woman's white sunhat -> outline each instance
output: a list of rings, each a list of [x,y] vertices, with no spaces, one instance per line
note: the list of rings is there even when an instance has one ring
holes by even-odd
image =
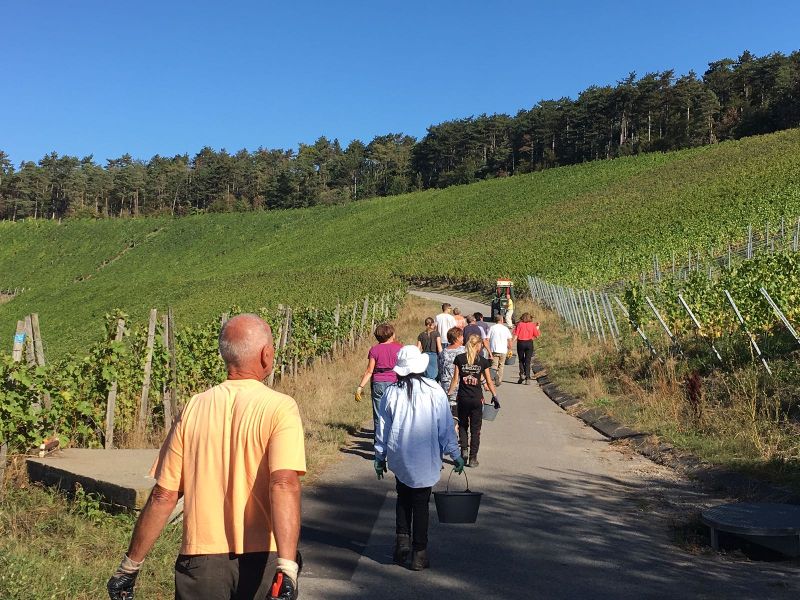
[[[398,353],[396,366],[392,369],[400,376],[405,376],[414,373],[421,374],[425,372],[429,365],[429,358],[427,354],[422,354],[416,345],[407,345],[402,347]]]

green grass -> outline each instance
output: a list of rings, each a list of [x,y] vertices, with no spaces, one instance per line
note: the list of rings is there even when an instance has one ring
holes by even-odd
[[[0,501],[0,597],[4,600],[93,600],[107,597],[106,582],[118,565],[128,545],[135,521],[132,515],[111,516],[101,511],[96,499],[80,496],[72,500],[57,492],[37,487],[16,490],[7,484],[5,494]],[[148,556],[136,586],[136,597],[166,600],[173,597],[173,566],[180,545],[181,525],[168,525]]]
[[[356,202],[343,206],[248,214],[210,215],[173,219],[0,223],[0,288],[30,288],[23,295],[0,305],[0,328],[10,336],[17,319],[38,311],[50,358],[85,347],[101,330],[103,313],[120,307],[136,321],[145,321],[149,309],[173,307],[181,324],[207,321],[235,304],[251,310],[281,302],[296,305],[326,305],[359,297],[371,286],[391,287],[396,276],[488,284],[497,275],[517,277],[530,273],[565,282],[588,283],[631,275],[650,264],[653,253],[660,252],[663,263],[673,249],[682,256],[688,248],[704,248],[741,238],[749,221],[757,224],[800,213],[800,173],[795,161],[800,152],[800,131],[792,130],[698,149],[596,162],[470,185]]]

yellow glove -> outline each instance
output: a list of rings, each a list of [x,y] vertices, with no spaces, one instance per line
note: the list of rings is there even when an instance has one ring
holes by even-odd
[[[355,394],[355,401],[357,402],[361,402],[362,400],[362,396],[363,388],[362,386],[358,386],[356,391]]]
[[[512,350],[509,350],[507,354],[508,359],[509,358],[513,357],[513,353]]]

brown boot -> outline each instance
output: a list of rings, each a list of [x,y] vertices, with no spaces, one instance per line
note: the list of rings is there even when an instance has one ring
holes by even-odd
[[[412,560],[411,564],[410,569],[416,571],[420,571],[428,567],[429,569],[430,563],[427,557],[426,550],[415,550],[412,555]]]
[[[396,544],[393,556],[394,563],[403,564],[406,562],[409,553],[411,549],[410,544],[410,537],[407,535],[402,535],[398,534],[396,540]]]

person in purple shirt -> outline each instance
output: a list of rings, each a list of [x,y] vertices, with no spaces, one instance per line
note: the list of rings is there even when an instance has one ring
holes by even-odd
[[[368,365],[363,377],[355,393],[355,401],[361,402],[364,387],[371,378],[371,395],[373,412],[374,432],[377,431],[380,402],[384,392],[389,385],[397,382],[397,375],[393,369],[397,363],[397,355],[402,346],[395,341],[395,330],[391,324],[379,324],[374,333],[379,343],[370,348],[368,355]]]

